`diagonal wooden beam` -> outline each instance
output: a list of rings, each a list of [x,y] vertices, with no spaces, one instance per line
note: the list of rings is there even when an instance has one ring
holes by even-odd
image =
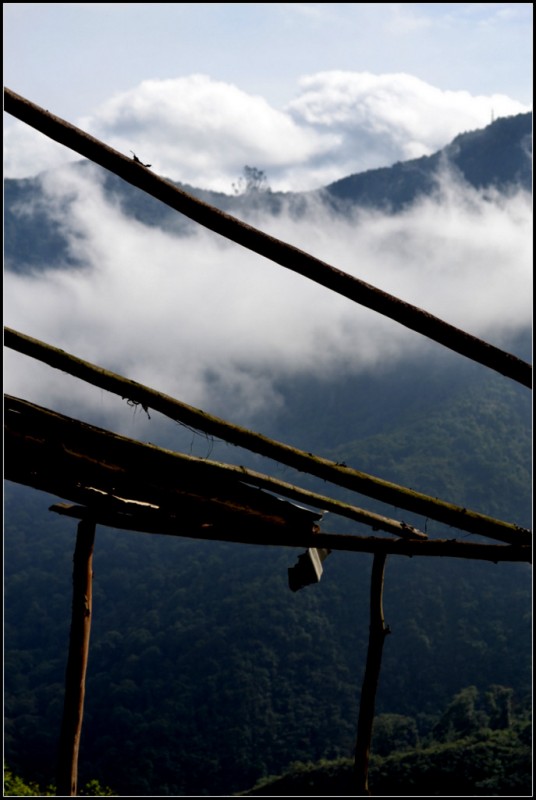
[[[470,359],[488,367],[530,388],[532,384],[532,367],[527,362],[456,327],[421,309],[379,289],[299,249],[265,233],[197,199],[152,172],[139,162],[120,153],[99,140],[5,87],[4,92],[4,110],[49,137],[91,160],[174,209],[211,230],[359,304],[390,318],[407,327]]]
[[[456,528],[513,544],[531,542],[531,533],[527,529],[424,494],[298,449],[233,424],[176,400],[153,389],[104,369],[26,335],[7,328],[4,333],[4,342],[7,346],[99,387],[159,412],[172,419],[299,470],[391,505],[417,513]]]

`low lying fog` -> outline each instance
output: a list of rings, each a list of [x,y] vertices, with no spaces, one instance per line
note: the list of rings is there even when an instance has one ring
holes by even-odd
[[[199,227],[195,235],[180,238],[130,220],[104,196],[98,177],[66,167],[42,177],[50,215],[59,221],[73,253],[85,266],[75,270],[46,264],[42,271],[21,275],[6,270],[4,282],[5,322],[8,326],[209,411],[224,415],[222,397],[235,418],[247,424],[264,408],[282,402],[274,387],[275,378],[290,374],[333,376],[337,371],[357,372],[391,364],[404,355],[420,355],[435,345],[403,327]],[[339,268],[508,350],[508,339],[531,324],[532,226],[530,195],[520,191],[512,196],[478,192],[445,173],[438,182],[437,193],[397,215],[357,210],[351,219],[336,218],[312,200],[305,219],[294,221],[289,215],[256,217],[247,220],[268,233],[297,246]],[[87,393],[84,384],[6,349],[5,391],[62,411],[96,404],[100,408],[117,408],[119,400],[97,390]],[[63,200],[71,198],[67,213]]]

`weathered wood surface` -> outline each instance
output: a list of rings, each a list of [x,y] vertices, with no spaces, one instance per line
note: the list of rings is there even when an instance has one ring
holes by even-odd
[[[279,528],[313,531],[321,515],[278,498],[239,479],[238,474],[221,469],[218,464],[179,455],[155,446],[138,442],[7,396],[5,412],[5,477],[96,509],[128,508],[153,519],[167,519],[172,516],[178,526],[210,528],[224,526],[228,529],[264,530],[268,533]]]
[[[76,519],[84,519],[90,510],[100,524],[120,529],[209,540],[269,546],[280,546],[302,548],[323,548],[340,551],[388,554],[406,556],[447,557],[489,561],[494,563],[505,562],[532,562],[532,549],[530,545],[502,545],[461,541],[454,539],[395,539],[371,536],[365,537],[356,535],[317,531],[311,532],[294,528],[283,531],[274,528],[269,531],[255,527],[245,528],[226,527],[221,525],[187,525],[187,521],[180,515],[169,514],[162,515],[141,511],[132,504],[127,504],[86,507],[59,503],[51,506],[49,510]]]
[[[91,160],[174,209],[215,232],[359,304],[390,318],[454,351],[488,367],[530,388],[532,384],[532,368],[530,364],[436,317],[422,309],[389,294],[243,222],[191,196],[170,182],[161,178],[139,163],[115,150],[78,128],[6,88],[4,92],[4,110],[49,137]]]
[[[5,327],[4,341],[6,346],[32,357],[136,403],[147,409],[153,409],[176,421],[277,461],[293,468],[396,507],[408,510],[455,528],[509,543],[530,543],[532,536],[527,529],[424,494],[295,448],[208,414],[148,387],[104,369],[19,332]]]
[[[530,561],[531,551],[529,543],[506,546],[417,538],[386,539],[321,533],[318,526],[319,514],[280,499],[251,485],[241,470],[206,461],[135,441],[39,407],[7,395],[5,409],[5,477],[77,503],[82,507],[81,518],[90,511],[98,523],[125,529],[237,542],[305,547],[323,547],[368,552],[389,552],[407,555],[439,555],[485,559],[493,561]]]
[[[150,445],[144,445],[146,454],[159,453],[159,459],[163,462],[167,459],[167,469],[173,471],[179,469],[190,474],[201,469],[201,478],[214,481],[223,481],[230,480],[265,489],[322,510],[331,512],[378,530],[382,530],[403,538],[427,538],[427,534],[408,524],[302,488],[281,480],[247,468],[243,466],[232,465],[194,457]],[[43,429],[49,423],[60,420],[62,416],[29,403],[6,396],[6,411],[16,413],[15,421],[19,435],[24,433],[21,414],[34,416],[39,415]],[[128,440],[133,445],[140,444],[111,433],[71,419],[71,436],[75,435],[75,431],[85,431],[88,437],[93,430],[98,438],[108,437],[111,442],[114,437],[117,442],[127,444]],[[9,418],[5,423],[15,432]],[[141,464],[140,469],[145,469],[145,465]],[[13,470],[12,466],[8,464],[8,469]],[[25,431],[29,433],[29,426]]]

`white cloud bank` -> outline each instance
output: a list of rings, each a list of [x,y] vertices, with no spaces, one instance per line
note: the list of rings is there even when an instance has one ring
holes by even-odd
[[[128,91],[116,95],[82,120],[68,120],[127,155],[132,149],[160,175],[202,188],[229,192],[246,164],[264,170],[273,189],[295,191],[312,189],[357,172],[432,153],[449,143],[458,133],[483,127],[494,117],[514,115],[531,109],[503,95],[474,96],[464,91],[443,91],[411,75],[331,71],[306,76],[300,81],[296,98],[284,109],[275,109],[262,97],[246,93],[234,85],[199,74],[174,79],[145,81]],[[5,132],[5,174],[9,177],[24,177],[75,158],[71,153],[21,124],[8,127]]]
[[[51,269],[27,275],[5,272],[5,324],[214,413],[232,408],[231,417],[244,422],[280,401],[273,382],[286,374],[331,375],[337,370],[358,371],[392,363],[403,355],[421,353],[429,345],[422,337],[242,248],[201,229],[188,238],[178,238],[125,218],[104,196],[97,179],[66,168],[43,178],[48,207],[65,231],[73,252],[86,266],[78,270]],[[494,343],[531,324],[532,227],[530,197],[522,192],[510,197],[484,195],[445,176],[435,195],[394,216],[363,211],[350,220],[331,217],[314,204],[301,222],[282,217],[253,220],[259,227],[356,276]],[[81,382],[66,383],[61,374],[8,352],[6,363],[6,391],[63,410],[67,401],[82,406],[88,402]],[[63,199],[67,196],[73,200],[66,214]],[[104,406],[103,392],[94,401]]]

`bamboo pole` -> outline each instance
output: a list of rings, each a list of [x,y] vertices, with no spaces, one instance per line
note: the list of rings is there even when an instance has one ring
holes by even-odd
[[[92,607],[92,561],[96,524],[88,519],[82,519],[79,524],[73,562],[73,587],[72,616],[68,660],[66,671],[65,692],[63,718],[60,736],[57,781],[57,796],[77,796],[78,760],[83,717],[85,693],[85,684],[89,647]]]
[[[355,792],[357,796],[366,796],[371,795],[368,784],[368,774],[376,694],[379,679],[384,641],[390,630],[384,621],[382,598],[386,557],[385,553],[376,553],[373,560],[370,594],[370,618],[369,641],[365,673],[361,693],[354,766]]]
[[[391,505],[414,512],[462,530],[514,544],[532,541],[529,530],[520,527],[424,494],[284,444],[211,415],[148,387],[104,369],[19,332],[4,328],[4,345],[66,372],[94,385],[164,414],[171,419],[272,459],[291,467]]]
[[[532,384],[532,368],[530,364],[438,318],[427,312],[342,271],[203,202],[156,175],[135,160],[123,155],[92,136],[6,88],[4,92],[4,110],[47,136],[86,157],[174,209],[213,231],[357,303],[388,317],[452,350],[494,370],[530,388]]]

